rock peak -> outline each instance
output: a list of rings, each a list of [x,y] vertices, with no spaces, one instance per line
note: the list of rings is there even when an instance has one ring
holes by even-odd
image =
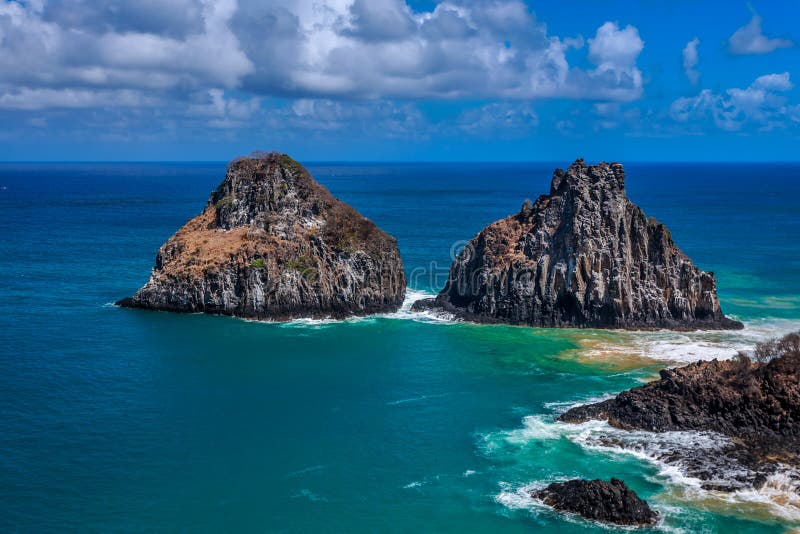
[[[579,158],[566,171],[559,169],[554,172],[550,194],[541,196],[533,203],[525,202],[518,213],[489,225],[473,238],[453,262],[447,283],[437,297],[415,304],[415,309],[441,308],[468,320],[548,327],[635,328],[742,328],[741,324],[724,316],[720,307],[713,273],[700,270],[677,247],[665,226],[649,218],[625,196],[625,172],[619,163],[587,164]]]
[[[304,167],[287,155],[275,152],[268,153],[255,153],[250,156],[237,158],[228,164],[226,175],[224,179],[210,197],[209,204],[216,207],[217,220],[220,227],[227,229],[249,225],[253,225],[267,229],[270,220],[276,216],[284,217],[289,215],[307,223],[326,208],[338,202],[326,189],[315,181]]]
[[[625,174],[622,164],[602,162],[592,165],[587,165],[583,158],[579,158],[566,169],[568,170],[556,169],[553,175],[550,191],[550,196],[563,194],[568,191],[576,191],[584,193],[594,190],[602,190],[618,196],[625,196]]]

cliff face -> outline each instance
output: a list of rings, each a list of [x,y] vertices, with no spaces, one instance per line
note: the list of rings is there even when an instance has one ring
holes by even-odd
[[[404,298],[406,284],[404,270],[395,239],[381,230],[351,207],[335,198],[312,178],[306,169],[286,155],[269,154],[235,160],[229,165],[225,179],[212,194],[204,211],[185,225],[160,248],[150,280],[132,297],[118,302],[122,306],[182,312],[199,312],[278,320],[300,317],[340,317],[398,310]]]
[[[480,322],[499,322],[547,327],[570,326],[604,328],[740,328],[741,324],[726,318],[721,311],[713,273],[701,271],[676,247],[668,230],[663,224],[646,217],[642,210],[625,197],[625,174],[621,165],[604,163],[588,167],[580,158],[565,171],[555,170],[549,195],[541,195],[534,204],[526,201],[519,213],[491,224],[474,237],[452,264],[447,285],[435,299],[418,302],[416,308],[441,308],[464,318]]]

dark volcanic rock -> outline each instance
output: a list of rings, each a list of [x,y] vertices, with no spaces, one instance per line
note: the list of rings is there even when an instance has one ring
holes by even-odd
[[[469,320],[549,327],[571,326],[601,328],[741,328],[742,324],[724,317],[717,298],[714,274],[699,269],[676,247],[668,230],[663,224],[646,217],[642,210],[626,198],[624,170],[619,163],[601,163],[589,167],[580,158],[565,171],[555,170],[549,195],[540,196],[534,204],[526,201],[519,213],[489,225],[473,238],[452,264],[447,284],[437,297],[416,302],[415,309],[439,308]]]
[[[751,362],[745,358],[723,361],[702,361],[678,368],[661,370],[661,379],[621,393],[614,398],[598,403],[571,408],[559,419],[568,422],[581,422],[591,419],[607,419],[613,427],[661,432],[675,430],[707,430],[739,438],[800,438],[800,351],[790,348],[767,363]],[[786,347],[800,343],[800,334],[791,334],[782,340]]]
[[[690,452],[678,452],[675,459],[692,475],[704,480],[721,479],[722,483],[709,484],[709,489],[729,491],[745,486],[759,487],[764,481],[764,477],[788,465],[800,466],[800,334],[794,333],[776,342],[757,345],[755,353],[763,362],[753,362],[743,354],[730,361],[697,362],[677,369],[661,370],[661,379],[621,393],[612,399],[570,409],[558,418],[563,422],[580,423],[591,419],[606,420],[613,426],[621,429],[657,432],[693,430],[716,432],[732,439],[721,451],[725,458],[694,457]],[[737,468],[718,469],[724,462],[744,468],[741,476],[731,478],[721,471],[736,473]]]
[[[124,306],[182,312],[200,312],[269,319],[360,315],[397,310],[403,302],[406,286],[404,270],[396,240],[348,205],[334,197],[311,177],[304,167],[284,154],[268,154],[255,157],[236,159],[229,165],[225,179],[212,194],[204,211],[185,225],[160,248],[149,282],[132,297],[118,302]]]
[[[647,502],[639,498],[623,481],[613,478],[608,482],[597,480],[584,480],[578,479],[560,483],[553,483],[541,490],[533,492],[532,496],[557,510],[574,513],[588,519],[623,525],[650,525],[656,522],[658,514],[650,508]]]

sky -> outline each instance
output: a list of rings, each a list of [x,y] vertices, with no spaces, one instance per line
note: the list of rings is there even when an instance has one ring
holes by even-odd
[[[104,0],[0,0],[0,161],[222,161],[257,150],[285,152],[302,161],[570,161],[574,159],[634,161],[800,161],[800,1],[627,1],[415,0]]]

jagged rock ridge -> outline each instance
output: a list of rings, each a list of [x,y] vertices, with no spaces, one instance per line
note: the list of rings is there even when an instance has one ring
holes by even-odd
[[[519,213],[489,225],[473,238],[452,264],[447,284],[437,297],[415,303],[415,309],[439,308],[476,322],[499,322],[547,327],[644,328],[741,328],[741,324],[724,317],[717,296],[714,274],[699,269],[676,246],[667,227],[646,215],[626,197],[624,168],[618,163],[601,163],[591,166],[579,159],[565,171],[557,169],[554,174],[549,195],[542,195],[533,203],[526,201]]]
[[[225,179],[212,194],[204,211],[185,225],[160,248],[150,280],[132,297],[119,302],[122,306],[183,312],[203,312],[252,318],[281,320],[302,317],[342,317],[397,310],[401,306],[406,289],[405,273],[396,240],[348,205],[332,196],[327,189],[316,182],[303,166],[283,154],[272,153],[234,160],[228,167]]]

